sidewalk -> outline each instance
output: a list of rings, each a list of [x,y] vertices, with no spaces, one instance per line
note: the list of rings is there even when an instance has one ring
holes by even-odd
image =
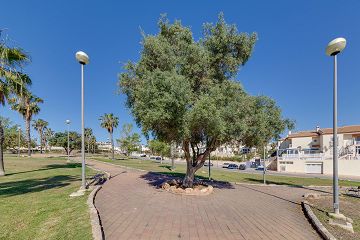
[[[251,240],[258,239],[320,239],[305,217],[299,203],[303,193],[310,190],[282,186],[278,187],[237,185],[225,188],[215,188],[213,194],[203,197],[175,195],[155,188],[152,183],[161,181],[161,176],[154,174],[133,170],[129,170],[99,162],[88,160],[88,165],[110,172],[113,178],[105,184],[96,197],[95,204],[100,214],[106,239],[247,239]]]

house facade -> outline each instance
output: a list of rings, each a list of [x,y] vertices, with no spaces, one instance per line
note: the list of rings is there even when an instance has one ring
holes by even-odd
[[[333,128],[323,128],[317,127],[316,129],[308,131],[302,131],[294,133],[289,132],[288,136],[279,143],[279,149],[277,159],[277,170],[287,172],[311,173],[326,174],[332,174],[333,152]],[[360,125],[355,125],[351,126],[338,127],[338,145],[337,143],[339,162],[339,175],[360,176]]]

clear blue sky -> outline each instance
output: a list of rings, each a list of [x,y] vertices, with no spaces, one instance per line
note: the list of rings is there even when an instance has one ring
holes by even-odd
[[[107,131],[100,128],[98,118],[104,113],[112,112],[120,118],[120,124],[133,122],[131,115],[124,105],[124,96],[116,95],[117,87],[117,75],[122,69],[123,63],[129,60],[137,60],[139,56],[141,35],[140,28],[151,35],[157,33],[157,21],[161,13],[167,13],[170,20],[181,19],[184,25],[191,26],[196,38],[200,37],[203,22],[216,22],[218,12],[223,11],[228,23],[235,23],[240,31],[249,32],[257,32],[259,37],[253,56],[240,72],[238,78],[249,93],[267,95],[275,99],[283,111],[284,116],[296,120],[296,130],[313,129],[317,124],[321,127],[332,127],[332,59],[325,55],[326,44],[335,37],[341,36],[347,39],[348,45],[339,58],[339,125],[360,124],[359,94],[360,88],[360,1],[354,0],[340,1],[336,0],[260,1],[229,1],[180,0],[130,1],[72,1],[68,0],[44,1],[21,1],[16,0],[2,2],[0,28],[7,28],[7,34],[20,46],[30,53],[33,62],[24,70],[31,76],[33,82],[32,91],[45,100],[39,115],[35,117],[47,120],[55,131],[63,131],[65,127],[64,120],[71,119],[73,130],[80,131],[80,67],[73,56],[78,49],[89,53],[91,63],[86,68],[86,126],[93,128],[98,140],[107,140]],[[24,125],[21,117],[7,107],[0,113],[14,122]],[[120,136],[120,128],[115,131],[115,138]]]

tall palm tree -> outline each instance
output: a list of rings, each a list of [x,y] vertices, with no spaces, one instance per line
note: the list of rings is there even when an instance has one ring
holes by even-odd
[[[40,152],[42,155],[42,148],[44,141],[44,132],[47,126],[48,126],[48,122],[42,119],[37,119],[39,120],[33,120],[33,126],[36,131],[37,129],[40,139]]]
[[[5,105],[6,100],[13,95],[18,95],[22,89],[31,84],[31,80],[25,75],[21,73],[23,67],[29,60],[28,56],[22,49],[15,47],[11,47],[6,44],[6,40],[1,37],[2,32],[0,29],[0,104],[1,106]],[[3,159],[3,152],[4,134],[4,130],[0,119],[0,176],[6,175],[5,174]]]
[[[99,119],[101,122],[101,127],[107,129],[108,132],[110,136],[111,141],[112,153],[112,158],[114,161],[114,149],[113,132],[114,128],[117,128],[119,121],[118,117],[115,116],[111,113],[107,114],[105,113],[104,115],[99,118]]]
[[[45,130],[44,134],[45,150],[46,152],[47,147],[49,147],[49,151],[51,151],[51,146],[49,146],[49,140],[53,137],[54,137],[55,132],[50,128],[47,127]]]
[[[31,156],[31,143],[30,124],[33,116],[39,113],[40,111],[39,103],[43,103],[42,99],[34,95],[30,92],[25,90],[21,97],[16,99],[12,99],[10,102],[12,106],[12,109],[18,111],[23,117],[25,121],[26,127],[26,132],[28,147],[28,156]]]

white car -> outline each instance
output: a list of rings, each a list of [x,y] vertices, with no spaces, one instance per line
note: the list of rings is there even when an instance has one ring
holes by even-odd
[[[223,163],[222,168],[228,168],[228,165],[231,163]]]

